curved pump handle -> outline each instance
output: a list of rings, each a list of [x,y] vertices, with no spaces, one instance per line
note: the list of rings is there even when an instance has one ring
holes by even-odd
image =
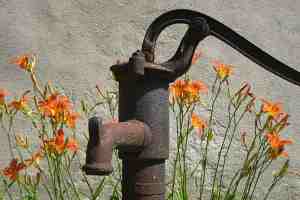
[[[167,12],[158,17],[154,21],[149,27],[146,32],[142,47],[142,51],[145,55],[147,62],[154,62],[156,42],[161,32],[167,27],[174,24],[187,24],[188,28],[175,54],[168,61],[159,64],[168,71],[172,71],[172,78],[176,78],[185,73],[189,69],[194,52],[199,42],[208,36],[211,35],[223,41],[257,64],[269,71],[286,80],[299,86],[300,86],[300,72],[299,72],[274,58],[225,25],[206,15],[192,10],[179,9]]]

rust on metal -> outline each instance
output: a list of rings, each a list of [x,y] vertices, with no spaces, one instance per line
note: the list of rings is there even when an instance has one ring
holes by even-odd
[[[165,180],[164,182],[165,176],[165,160],[137,160],[123,159],[123,173],[122,186],[123,200],[154,200],[152,199],[159,200],[165,200]]]
[[[133,151],[138,151],[139,149],[148,145],[151,143],[151,134],[150,130],[148,126],[142,122],[135,120],[131,120],[126,122],[116,123],[112,123],[102,124],[102,119],[99,117],[94,117],[89,120],[89,140],[87,148],[86,157],[86,164],[84,167],[84,169],[88,175],[106,175],[112,172],[113,168],[111,163],[112,157],[113,147],[116,146],[127,148]]]
[[[122,179],[122,200],[165,200],[165,161],[169,155],[169,119],[168,84],[189,70],[192,58],[198,43],[208,36],[214,36],[228,44],[248,58],[269,71],[292,83],[300,85],[300,73],[277,60],[223,24],[208,16],[195,11],[181,9],[167,12],[158,17],[148,28],[143,42],[142,49],[135,52],[127,63],[120,63],[113,65],[111,69],[119,83],[119,123],[102,124],[102,119],[98,117],[91,118],[89,122],[89,140],[86,155],[86,164],[84,169],[88,175],[108,175],[112,170],[112,150],[115,146],[119,151],[119,157],[123,160]],[[188,24],[188,28],[175,54],[168,61],[161,63],[155,63],[155,53],[156,41],[163,30],[168,26],[180,23]]]

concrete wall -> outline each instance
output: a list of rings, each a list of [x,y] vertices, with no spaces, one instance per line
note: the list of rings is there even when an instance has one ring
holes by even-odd
[[[83,91],[93,88],[96,83],[102,85],[109,85],[106,81],[109,71],[109,66],[115,63],[117,59],[126,60],[136,50],[140,48],[147,27],[156,17],[166,11],[177,8],[191,9],[205,13],[224,23],[275,57],[300,71],[300,12],[300,1],[296,0],[212,0],[208,1],[202,0],[174,0],[168,1],[158,0],[39,0],[0,0],[0,87],[6,88],[17,95],[30,86],[30,82],[23,72],[14,66],[7,64],[7,60],[16,55],[26,52],[34,52],[38,54],[39,60],[38,72],[42,80],[51,80],[55,83],[60,84],[76,95],[82,95]],[[299,127],[300,123],[300,88],[276,77],[250,61],[223,43],[213,38],[207,38],[200,46],[205,53],[204,59],[217,58],[236,66],[235,78],[238,84],[244,80],[248,80],[252,84],[257,95],[284,102],[286,111],[291,114],[289,136],[295,141],[295,145],[288,148],[291,160],[291,169],[300,169],[300,141]],[[161,36],[159,54],[159,59],[164,60],[174,51],[179,39],[182,35],[184,27],[180,26],[168,30]],[[299,199],[300,183],[299,177],[289,176],[273,195],[272,199]],[[191,69],[192,77],[209,81],[214,77],[211,69],[195,67]],[[5,137],[0,139],[0,166],[7,162],[7,146]]]

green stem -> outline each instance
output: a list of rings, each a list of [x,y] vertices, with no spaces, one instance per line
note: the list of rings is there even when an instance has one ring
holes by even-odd
[[[272,183],[270,187],[269,187],[267,192],[263,200],[267,200],[269,196],[269,195],[274,188],[277,183],[283,178],[283,176],[279,176],[278,178],[278,176],[274,178]]]
[[[215,183],[217,178],[217,174],[219,166],[221,159],[222,152],[225,145],[226,140],[229,130],[231,126],[232,120],[232,118],[229,111],[229,121],[225,131],[225,134],[222,142],[221,147],[218,153],[218,158],[217,163],[214,174],[213,179],[213,181],[211,193],[211,200],[213,200],[214,196]],[[234,115],[236,113],[237,109],[236,109],[233,114]],[[230,110],[230,106],[228,108],[228,110]],[[228,104],[230,105],[232,104]]]
[[[80,200],[80,197],[76,187],[74,183],[72,175],[70,171],[70,165],[72,161],[72,158],[71,160],[67,162],[66,154],[65,156],[64,154],[65,162],[66,163],[62,163],[63,167],[66,167],[63,169],[65,169],[64,171],[66,172],[68,177],[69,177],[71,186],[77,198],[78,199]],[[68,188],[66,188],[66,191],[68,191]],[[67,163],[67,166],[64,164]]]
[[[203,162],[203,174],[201,176],[200,194],[200,198],[198,199],[202,200],[202,198],[204,187],[206,175],[206,170],[207,160],[208,148],[209,142],[208,135],[210,134],[207,134],[206,141],[204,157]],[[210,117],[209,122],[208,128],[209,126],[209,131],[212,131],[212,122],[214,111],[215,104],[218,97],[220,93],[222,84],[224,82],[220,81],[219,84],[215,97],[212,102]]]
[[[6,180],[4,179],[2,179],[5,186],[5,190],[10,200],[14,200],[13,199],[9,190],[9,188]]]
[[[180,148],[182,141],[181,142],[182,135],[183,119],[182,114],[183,116],[183,108],[181,104],[179,102],[179,113],[176,117],[177,141],[177,150],[175,159],[173,167],[172,184],[171,195],[171,199],[173,200],[175,191],[174,192],[176,180],[175,177],[176,177],[177,165],[178,161],[180,161]],[[178,119],[179,117],[179,121]]]
[[[270,165],[272,163],[272,159],[271,162],[270,160],[264,168],[262,166],[261,169],[258,174],[254,185],[250,196],[250,200],[254,199],[253,198],[254,193],[255,191],[260,177]]]
[[[218,188],[222,187],[221,186],[223,180],[225,168],[226,163],[230,148],[234,137],[237,129],[240,122],[243,118],[246,113],[246,110],[242,113],[237,121],[236,120],[235,115],[237,110],[239,109],[240,105],[238,105],[238,106],[234,112],[233,117],[234,121],[234,125],[233,129],[232,134],[229,140],[229,144],[226,151],[224,156],[223,159],[221,174],[221,175]],[[220,189],[219,189],[218,198],[219,200],[220,196],[220,191],[221,193]]]

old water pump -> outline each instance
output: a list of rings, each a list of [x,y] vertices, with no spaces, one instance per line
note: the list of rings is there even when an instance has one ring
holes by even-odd
[[[214,36],[228,44],[248,58],[269,71],[292,83],[300,85],[300,73],[277,60],[269,55],[223,24],[210,17],[198,12],[189,10],[173,10],[161,15],[151,24],[146,33],[141,50],[134,53],[127,63],[113,65],[111,69],[119,83],[119,123],[113,123],[103,124],[101,117],[94,117],[89,120],[89,140],[86,153],[86,164],[83,168],[88,175],[109,175],[113,169],[111,164],[113,148],[117,148],[123,163],[122,178],[122,200],[165,200],[165,161],[169,155],[169,131],[168,84],[189,70],[192,57],[199,42],[208,36]],[[159,64],[154,63],[156,41],[160,33],[167,27],[178,23],[188,24],[188,28],[174,56],[167,61]]]

